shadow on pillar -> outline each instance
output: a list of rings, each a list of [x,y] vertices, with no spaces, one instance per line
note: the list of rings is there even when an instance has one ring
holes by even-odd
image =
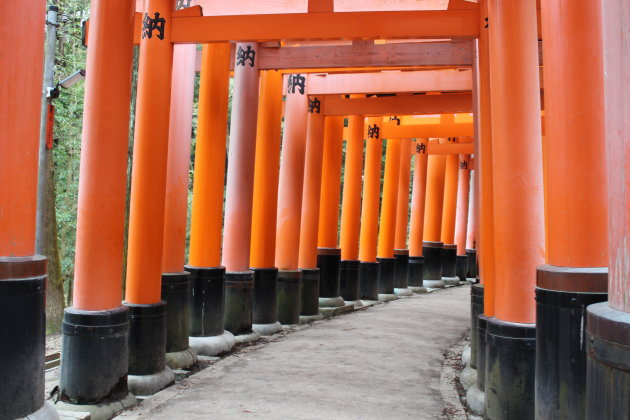
[[[563,418],[579,420],[585,418],[586,380],[586,354],[584,338],[588,325],[586,317],[586,307],[591,304],[605,301],[607,297],[607,268],[575,268],[544,265],[537,269],[537,280],[536,299],[537,307],[536,326],[537,330],[536,343],[536,419]]]
[[[471,340],[470,344],[471,350],[470,363],[472,368],[477,369],[478,367],[477,356],[479,345],[478,347],[479,327],[479,316],[483,315],[484,307],[484,284],[474,284],[471,288]]]
[[[241,343],[254,341],[260,338],[259,334],[253,331],[254,280],[254,272],[250,270],[242,272],[227,272],[225,286],[225,330],[233,334],[235,338],[236,343]]]
[[[507,322],[494,318],[488,318],[486,334],[485,397],[485,420],[529,420],[534,418],[534,406],[536,331],[535,324],[527,324]]]
[[[313,269],[301,269],[300,304],[300,323],[306,323],[322,319],[323,317],[319,311],[320,272],[318,268]]]
[[[340,292],[341,296],[347,304],[353,304],[355,308],[361,307],[362,305],[359,292],[359,272],[361,263],[357,260],[340,260]]]
[[[454,286],[459,284],[459,279],[457,276],[457,268],[456,264],[457,258],[457,246],[454,244],[444,244],[442,252],[442,278],[447,286]]]
[[[466,253],[468,264],[466,277],[472,282],[477,282],[478,270],[478,265],[476,253],[476,249],[466,249]]]
[[[278,321],[283,325],[294,325],[299,324],[300,320],[301,270],[279,270],[278,275]]]
[[[377,285],[378,283],[378,300],[384,302],[397,299],[397,297],[394,293],[395,273],[395,265],[396,261],[395,258],[381,258],[377,258],[378,266]]]
[[[611,307],[607,301],[590,305],[587,309],[587,327],[586,346],[587,356],[586,413],[586,418],[590,420],[601,419],[630,419],[630,313],[620,311]]]
[[[337,248],[318,248],[317,263],[319,270],[319,306],[328,308],[331,307],[340,307],[346,305],[340,291],[340,276],[341,250]]]
[[[361,300],[374,301],[378,301],[379,296],[378,289],[379,262],[360,262],[359,269],[359,296]]]
[[[231,350],[235,344],[235,340],[232,334],[224,329],[225,295],[225,267],[209,267],[211,268],[186,266],[186,271],[190,273],[190,319],[189,342],[191,347],[197,354],[205,356],[216,356]]]
[[[395,266],[394,281],[394,293],[398,296],[411,296],[413,293],[409,286],[408,282],[409,268],[408,269],[409,261],[409,251],[405,249],[398,249],[394,251]]]
[[[408,284],[410,289],[415,293],[425,293],[426,289],[424,286],[424,272],[425,260],[424,256],[410,256],[408,262]]]
[[[468,257],[465,255],[457,255],[456,258],[456,275],[458,278],[460,282],[466,282],[467,280],[468,264]]]
[[[425,288],[441,288],[445,287],[445,283],[442,277],[442,262],[443,242],[437,242],[425,241],[423,243],[424,271],[423,284]]]
[[[189,347],[190,313],[190,273],[186,272],[179,273],[162,273],[162,298],[167,303],[166,318],[166,365],[173,369],[186,369],[191,367],[197,360],[196,353]]]
[[[254,275],[253,317],[253,322],[252,329],[261,336],[267,336],[272,335],[283,329],[278,321],[278,268],[252,268]]]

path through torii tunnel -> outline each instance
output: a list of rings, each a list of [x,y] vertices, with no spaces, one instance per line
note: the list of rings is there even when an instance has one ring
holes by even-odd
[[[58,418],[56,410],[93,411],[93,419],[112,417],[92,410],[98,404],[121,408],[174,383],[173,369],[191,369],[199,356],[214,356],[294,325],[431,290],[471,283],[471,373],[476,379],[466,395],[471,409],[489,419],[629,419],[630,383],[630,198],[628,194],[630,155],[630,3],[625,0],[397,0],[392,2],[331,0],[213,2],[209,0],[93,0],[84,31],[87,54],[72,304],[64,312],[59,395],[54,407],[44,399],[44,369],[46,258],[35,251],[46,0],[0,3],[0,177],[0,418]],[[134,45],[139,47],[135,109],[130,107]],[[191,159],[193,101],[199,100],[194,163]],[[130,116],[134,123],[130,195],[127,187]]]

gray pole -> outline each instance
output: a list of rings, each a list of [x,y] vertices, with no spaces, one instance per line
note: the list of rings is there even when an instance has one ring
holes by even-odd
[[[46,148],[47,109],[52,100],[49,95],[53,85],[56,42],[58,25],[57,20],[58,8],[55,6],[49,6],[46,18],[46,39],[44,65],[43,80],[43,95],[40,126],[40,139],[39,150],[38,173],[37,207],[36,220],[36,252],[41,255],[46,255],[46,227],[45,223],[47,211],[46,187],[47,177],[49,170],[49,155],[50,151]]]

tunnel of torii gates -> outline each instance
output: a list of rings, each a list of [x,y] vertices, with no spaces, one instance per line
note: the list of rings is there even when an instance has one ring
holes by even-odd
[[[401,9],[385,11],[377,1],[312,0],[301,2],[231,2],[147,0],[137,8],[134,0],[92,0],[87,36],[87,66],[79,190],[73,305],[65,310],[58,407],[81,410],[94,403],[131,402],[129,392],[148,396],[174,381],[170,367],[189,367],[197,356],[224,353],[234,345],[332,311],[471,280],[471,365],[478,373],[468,399],[481,398],[488,419],[630,418],[630,318],[629,257],[630,201],[627,193],[630,131],[630,4],[623,0],[462,1],[392,2]],[[0,418],[16,418],[39,412],[55,419],[56,413],[44,400],[44,309],[46,258],[35,254],[37,169],[45,0],[1,2],[0,107]],[[125,291],[122,278],[133,43],[140,45]],[[185,244],[195,70],[201,71],[189,253],[186,262]],[[228,91],[233,73],[233,96],[228,140]],[[381,180],[382,150],[386,150],[383,184]],[[342,144],[345,139],[345,157],[342,180]]]

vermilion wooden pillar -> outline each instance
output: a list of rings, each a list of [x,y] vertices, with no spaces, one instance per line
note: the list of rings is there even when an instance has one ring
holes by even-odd
[[[166,304],[161,299],[161,287],[163,232],[165,208],[165,194],[168,148],[171,82],[173,55],[173,45],[170,41],[171,27],[171,17],[175,4],[174,0],[148,0],[145,4],[145,20],[152,23],[144,30],[140,45],[140,52],[131,190],[125,300],[130,312],[129,359],[129,385],[133,395],[147,395],[158,391],[174,380],[174,374],[165,364],[166,328]]]
[[[101,0],[93,0],[91,4],[90,35],[86,67],[91,76],[85,82],[85,90],[78,204],[73,297],[73,306],[64,311],[63,332],[72,331],[72,335],[64,333],[62,348],[62,363],[59,381],[60,392],[71,400],[94,404],[102,401],[115,389],[125,395],[125,389],[119,387],[125,380],[128,369],[128,308],[121,305],[126,195],[132,60],[133,56],[133,31],[135,2],[131,0],[112,2]],[[97,327],[100,333],[92,334]],[[161,225],[153,228],[161,231]]]
[[[300,272],[298,268],[300,227],[305,154],[308,105],[306,79],[305,75],[299,74],[288,75],[285,109],[284,126],[278,193],[278,200],[275,261],[279,270],[278,281],[279,292],[278,301],[278,321],[284,324],[295,324],[299,322],[300,304]]]
[[[386,139],[386,152],[381,211],[378,229],[377,262],[378,260],[378,288],[379,300],[387,301],[395,299],[394,288],[395,264],[394,251],[398,190],[400,157],[401,147],[400,139]]]
[[[466,236],[465,252],[466,252],[468,268],[467,269],[467,277],[473,282],[478,282],[478,266],[476,252],[476,247],[478,232],[478,204],[479,200],[478,195],[478,179],[477,170],[470,170],[470,184],[468,220],[468,224]]]
[[[319,208],[318,236],[317,243],[318,248],[317,263],[320,273],[319,303],[320,307],[336,307],[344,305],[344,300],[341,296],[340,287],[340,270],[341,250],[337,245],[339,222],[341,175],[343,132],[344,117],[329,116],[325,119],[321,188],[321,198]]]
[[[367,118],[365,165],[363,183],[363,197],[361,213],[360,238],[359,258],[361,262],[359,272],[360,299],[378,300],[378,276],[377,247],[379,204],[380,198],[380,185],[382,149],[382,141],[380,137],[381,118]]]
[[[397,200],[396,223],[394,247],[394,258],[396,259],[394,292],[400,296],[408,296],[412,294],[412,290],[408,288],[408,271],[409,251],[407,248],[407,240],[409,217],[410,189],[410,178],[411,158],[416,147],[410,139],[400,139],[401,145],[399,168],[399,175],[397,193]]]
[[[466,254],[467,231],[469,223],[469,208],[470,186],[470,155],[459,155],[459,165],[457,195],[457,207],[455,231],[455,244],[457,247],[456,273],[460,281],[466,281],[466,277],[468,269],[468,260]]]
[[[608,233],[607,228],[608,194],[606,190],[605,160],[603,68],[600,1],[546,1],[542,1],[542,17],[545,95],[546,211],[547,243],[546,264],[538,268],[536,296],[537,307],[536,320],[537,335],[536,360],[536,415],[537,419],[552,418],[585,419],[586,365],[586,353],[583,344],[585,307],[592,303],[605,301],[607,296]]]
[[[444,194],[442,210],[441,227],[441,234],[440,239],[443,244],[442,263],[442,279],[448,285],[458,285],[459,279],[456,275],[456,264],[457,246],[455,242],[455,230],[457,206],[458,175],[459,169],[459,155],[454,154],[446,156],[444,187]],[[454,143],[458,140],[453,138],[450,141]]]
[[[427,163],[427,174],[425,208],[423,230],[423,254],[425,258],[424,273],[424,278],[423,282],[424,286],[433,288],[445,286],[442,276],[442,264],[443,242],[441,242],[442,209],[443,205],[446,156],[442,155],[429,155]],[[437,143],[438,139],[430,140],[431,144]]]
[[[308,98],[308,106],[307,129],[301,213],[298,265],[301,271],[301,305],[300,313],[302,321],[315,318],[320,318],[319,309],[320,272],[317,266],[317,240],[320,202],[324,140],[324,130],[325,118],[321,113],[323,102],[320,98],[314,96]]]
[[[344,178],[341,218],[340,241],[341,252],[340,275],[340,292],[345,301],[354,302],[355,306],[361,306],[359,298],[359,240],[361,216],[361,195],[363,160],[364,142],[364,116],[349,116],[346,144]]]
[[[225,267],[221,266],[221,249],[227,133],[227,123],[230,73],[230,44],[203,44],[199,87],[198,120],[195,155],[189,253],[188,264],[185,268],[191,274],[190,345],[200,355],[213,356],[228,350],[235,344],[232,334],[224,330],[225,282]]]
[[[630,6],[627,1],[608,0],[601,2],[602,12],[601,28],[603,32],[604,106],[606,157],[608,177],[608,236],[609,258],[608,301],[588,306],[586,345],[587,353],[586,418],[590,420],[601,418],[630,418],[630,407],[628,403],[628,385],[630,381],[630,337],[628,333],[630,326],[630,257],[627,246],[627,240],[630,229],[630,203],[628,189],[630,181],[630,122],[628,118],[630,111],[630,52],[628,48],[630,44]]]
[[[428,159],[427,150],[428,139],[416,139],[415,145],[413,189],[412,196],[412,203],[409,238],[409,264],[408,279],[410,287],[414,292],[427,292],[423,284],[425,259],[423,255],[423,238],[425,214],[425,202],[427,182],[427,163]]]
[[[254,291],[253,330],[262,335],[271,335],[281,329],[277,314],[278,280],[278,270],[275,266],[276,221],[282,116],[282,74],[277,71],[263,71],[261,73],[255,165],[250,265],[254,275]]]
[[[0,29],[2,40],[0,47],[0,89],[2,93],[0,104],[0,179],[3,185],[0,200],[0,337],[2,344],[0,364],[3,380],[0,390],[0,418],[20,418],[46,409],[44,395],[45,306],[46,258],[35,254],[35,242],[38,146],[43,61],[45,1],[39,0],[20,4],[2,2],[0,10],[5,21]]]
[[[162,298],[167,304],[166,364],[171,368],[178,369],[190,367],[196,360],[195,354],[189,350],[190,286],[190,273],[184,271],[190,164],[190,154],[195,77],[196,45],[175,45],[173,55],[173,71],[171,89],[171,99],[165,209],[163,255],[162,260]]]
[[[492,118],[492,138],[496,140],[492,146],[495,252],[495,288],[494,317],[487,320],[485,396],[486,419],[520,418],[532,418],[534,414],[535,320],[535,302],[534,298],[535,270],[544,260],[544,244],[541,115],[536,6],[536,0],[513,2],[489,0],[491,84]],[[511,370],[506,375],[507,365]]]
[[[226,269],[225,329],[235,335],[242,335],[236,340],[247,339],[252,332],[253,314],[253,294],[254,282],[253,273],[250,269],[250,252],[257,124],[258,98],[259,98],[258,43],[236,43],[235,48],[234,79],[228,160],[223,240],[222,245],[222,263]]]

